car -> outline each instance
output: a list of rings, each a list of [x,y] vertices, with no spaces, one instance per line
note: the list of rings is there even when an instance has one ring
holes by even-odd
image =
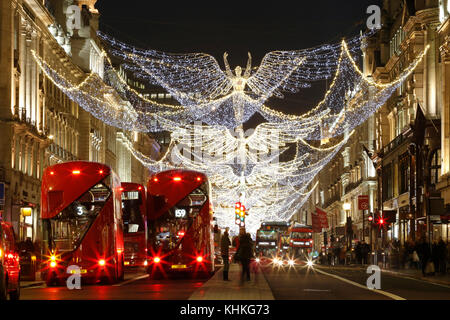
[[[7,296],[6,275],[6,269],[4,265],[4,256],[3,235],[3,231],[1,223],[0,224],[0,300],[6,300]]]
[[[0,222],[1,228],[1,234],[2,264],[3,274],[1,282],[0,286],[4,286],[0,292],[0,298],[6,299],[8,294],[11,300],[18,300],[20,297],[20,272],[19,253],[17,249],[13,228],[11,224],[4,221]]]

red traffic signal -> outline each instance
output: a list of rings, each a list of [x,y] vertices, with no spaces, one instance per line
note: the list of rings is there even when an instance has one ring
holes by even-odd
[[[372,216],[368,216],[368,221],[371,222],[373,221],[373,217]]]

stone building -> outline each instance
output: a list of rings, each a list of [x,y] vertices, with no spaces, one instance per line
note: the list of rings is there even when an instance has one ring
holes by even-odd
[[[328,212],[330,228],[326,234],[339,238],[345,236],[347,216],[351,216],[353,238],[357,240],[364,239],[376,246],[382,245],[393,238],[403,243],[407,240],[425,236],[433,240],[443,237],[448,239],[447,217],[450,198],[448,176],[450,168],[449,125],[450,96],[449,85],[449,0],[395,0],[383,2],[382,17],[382,29],[369,39],[363,53],[363,70],[365,75],[379,82],[390,82],[429,45],[428,53],[412,74],[380,109],[357,129],[354,135],[341,151],[319,174],[319,199],[315,201]],[[365,237],[362,236],[363,216],[357,201],[359,195],[369,195],[369,209],[365,215],[381,215],[389,219],[386,229],[372,228],[371,234],[365,219]],[[344,203],[350,203],[349,210],[343,210]]]
[[[51,81],[43,73],[32,56],[34,52],[52,65],[58,73],[62,74],[74,83],[80,83],[89,73],[95,72],[102,78],[104,69],[101,45],[97,40],[98,13],[94,6],[96,0],[65,1],[49,0],[13,0],[0,2],[0,133],[0,181],[5,187],[5,198],[0,208],[4,220],[11,221],[20,241],[30,236],[34,241],[38,235],[38,224],[40,197],[40,182],[44,167],[61,162],[73,160],[85,160],[106,163],[118,173],[122,181],[130,181],[144,183],[149,173],[131,154],[123,145],[125,137],[130,140],[138,150],[157,158],[159,153],[159,146],[156,141],[146,134],[134,132],[125,132],[107,125],[100,119],[95,118],[70,99]],[[73,25],[77,10],[80,14],[80,23]]]

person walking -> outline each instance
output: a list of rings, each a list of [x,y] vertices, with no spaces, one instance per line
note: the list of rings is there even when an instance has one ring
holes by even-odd
[[[250,281],[250,261],[253,256],[252,241],[250,235],[246,233],[244,228],[241,228],[239,238],[239,246],[236,253],[237,256],[242,265],[241,283],[243,282],[245,276],[247,281]]]
[[[418,254],[419,256],[422,269],[422,272],[423,276],[426,276],[426,272],[427,264],[429,261],[431,257],[431,251],[428,243],[425,238],[423,238],[421,243],[418,246]]]
[[[231,244],[228,233],[229,229],[227,226],[223,235],[222,234],[221,243],[221,258],[222,256],[224,266],[223,267],[223,280],[225,281],[229,281],[228,277],[229,269],[229,247]]]
[[[357,264],[362,264],[362,247],[361,242],[358,242],[355,248],[355,254],[357,262]]]
[[[442,238],[442,236],[439,241],[437,246],[438,254],[438,261],[440,273],[445,274],[446,274],[447,264],[446,266],[447,254],[447,250],[446,245]]]

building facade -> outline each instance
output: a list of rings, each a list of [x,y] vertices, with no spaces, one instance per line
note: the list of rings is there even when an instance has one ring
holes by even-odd
[[[380,83],[392,81],[429,45],[428,53],[414,71],[381,108],[358,128],[339,154],[319,173],[318,197],[314,202],[327,211],[330,229],[326,230],[328,244],[349,234],[354,241],[364,240],[371,243],[373,249],[384,245],[391,240],[398,240],[402,245],[408,240],[427,239],[434,242],[441,238],[448,241],[448,221],[450,197],[449,173],[450,169],[450,65],[449,60],[450,0],[407,0],[383,1],[382,18],[382,29],[368,40],[363,51],[363,70],[365,75]],[[376,226],[371,228],[368,219],[369,215],[375,218],[381,216],[385,217],[388,223],[382,228]],[[358,198],[361,194],[369,197],[369,208],[364,213],[358,209]],[[299,212],[315,210],[308,202]],[[347,222],[347,217],[351,217],[351,228]],[[324,239],[320,237],[323,246]]]
[[[96,37],[99,15],[94,6],[97,0],[64,1],[34,0],[1,1],[0,8],[0,133],[0,181],[4,186],[4,199],[0,206],[3,219],[12,223],[20,241],[29,237],[36,241],[39,233],[40,185],[44,168],[57,163],[74,160],[85,160],[105,163],[117,172],[122,181],[145,183],[149,173],[147,169],[133,157],[130,151],[124,147],[124,136],[132,141],[136,149],[156,159],[159,155],[159,146],[155,140],[145,133],[123,131],[107,125],[84,110],[61,91],[58,86],[46,77],[33,57],[34,52],[41,57],[72,82],[79,83],[91,72],[96,72],[102,79],[104,70],[103,58],[101,46]],[[76,11],[80,14],[79,24],[74,23],[78,17]]]

